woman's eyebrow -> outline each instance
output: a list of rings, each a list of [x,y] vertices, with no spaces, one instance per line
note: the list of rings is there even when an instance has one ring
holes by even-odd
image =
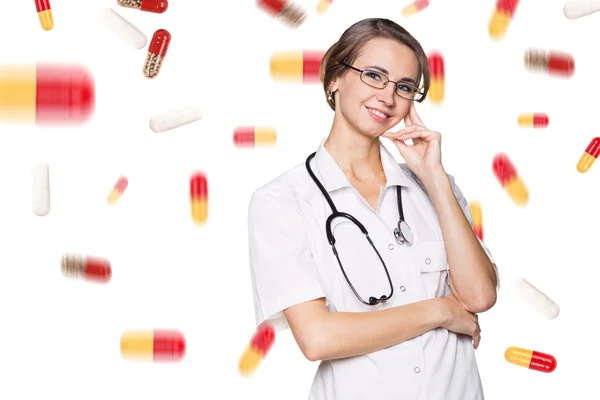
[[[375,65],[368,65],[370,66],[366,66],[365,69],[377,70],[387,75],[389,75],[389,73],[385,68]],[[407,82],[411,83],[416,86],[416,81],[412,78],[408,77],[404,77],[404,78],[399,79],[399,81]]]

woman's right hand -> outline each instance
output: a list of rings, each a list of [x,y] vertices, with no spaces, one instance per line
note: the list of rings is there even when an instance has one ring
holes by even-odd
[[[443,299],[443,303],[447,310],[449,316],[446,323],[442,325],[442,327],[459,334],[462,334],[471,336],[473,340],[473,345],[476,350],[478,348],[481,338],[481,330],[479,324],[477,315],[466,310],[458,300],[451,294]]]

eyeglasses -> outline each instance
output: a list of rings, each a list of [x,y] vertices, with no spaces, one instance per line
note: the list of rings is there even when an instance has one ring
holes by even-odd
[[[394,83],[396,88],[395,91],[400,97],[413,101],[420,101],[423,99],[424,95],[422,91],[411,83],[401,81],[397,82],[392,81],[384,74],[377,71],[365,69],[366,70],[359,69],[342,62],[339,63],[360,73],[360,77],[361,81],[372,87],[379,89],[384,89],[387,85],[390,82]]]

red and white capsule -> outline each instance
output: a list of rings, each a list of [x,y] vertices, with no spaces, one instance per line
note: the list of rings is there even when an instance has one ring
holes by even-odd
[[[109,261],[101,258],[84,256],[73,254],[65,254],[61,260],[61,269],[64,275],[71,277],[82,278],[87,280],[105,283],[111,280],[112,274],[112,269]]]
[[[148,53],[145,62],[143,69],[143,75],[152,80],[157,77],[161,69],[165,57],[171,41],[171,35],[166,29],[160,29],[155,32],[149,45]]]

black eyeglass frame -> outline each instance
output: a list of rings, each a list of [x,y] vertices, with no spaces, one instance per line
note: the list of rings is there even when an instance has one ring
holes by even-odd
[[[390,80],[388,76],[383,73],[382,72],[368,69],[360,69],[350,65],[344,62],[340,62],[340,64],[346,67],[356,71],[360,73],[360,78],[362,82],[374,88],[382,90],[391,82],[395,84],[395,85],[402,84],[407,86],[413,88],[413,93],[418,94],[422,97],[418,99],[412,98],[408,98],[398,93],[398,88],[399,87],[395,86],[395,93],[399,96],[406,100],[415,101],[419,102],[424,95],[423,91],[411,83],[404,81],[394,81]],[[382,76],[386,78],[387,82],[382,87],[374,86],[370,84],[363,79],[363,74],[366,72],[372,72]]]

